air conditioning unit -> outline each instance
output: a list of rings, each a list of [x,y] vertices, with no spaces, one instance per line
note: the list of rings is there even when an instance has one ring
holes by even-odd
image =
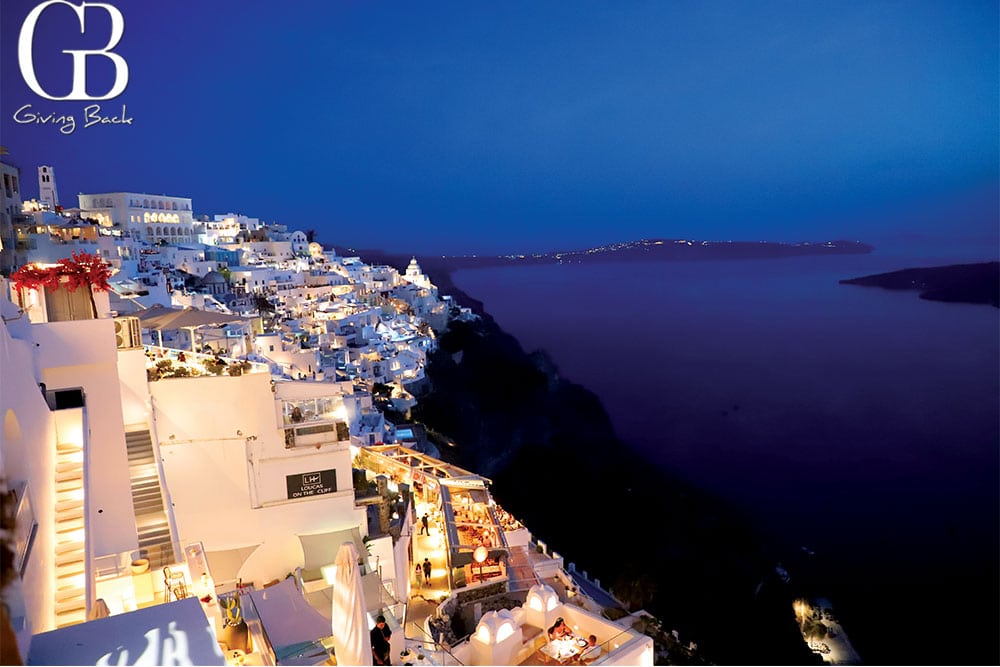
[[[132,349],[142,346],[140,323],[139,319],[135,317],[120,317],[114,319],[116,345],[118,349]]]

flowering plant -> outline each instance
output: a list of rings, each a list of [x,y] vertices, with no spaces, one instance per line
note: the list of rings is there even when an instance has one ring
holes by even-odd
[[[53,265],[41,266],[34,264],[24,265],[10,276],[16,288],[34,289],[47,288],[55,290],[64,285],[71,292],[85,285],[99,291],[109,291],[108,280],[112,274],[110,268],[100,257],[84,252],[74,253],[71,258],[63,258]]]

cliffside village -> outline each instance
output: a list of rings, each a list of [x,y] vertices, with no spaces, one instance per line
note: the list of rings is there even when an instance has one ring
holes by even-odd
[[[404,272],[325,248],[306,232],[235,213],[197,217],[190,198],[127,192],[83,194],[61,207],[52,166],[38,167],[39,197],[22,200],[22,171],[0,163],[3,185],[0,195],[0,411],[4,419],[0,458],[5,505],[15,522],[4,529],[11,546],[12,581],[4,590],[3,664],[319,665],[324,664],[654,664],[653,619],[641,611],[629,614],[620,602],[500,507],[490,494],[491,480],[443,461],[418,424],[406,423],[411,408],[428,389],[427,357],[451,322],[477,317],[437,289],[414,258]]]

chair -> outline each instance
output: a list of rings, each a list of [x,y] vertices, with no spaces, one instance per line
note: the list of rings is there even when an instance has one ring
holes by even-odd
[[[180,600],[188,597],[188,593],[183,572],[172,572],[168,566],[163,567],[164,581],[164,601],[169,602],[172,594],[175,600]]]

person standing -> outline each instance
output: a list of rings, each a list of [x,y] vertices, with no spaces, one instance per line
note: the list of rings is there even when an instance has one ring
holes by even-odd
[[[429,536],[429,519],[426,513],[421,517],[421,525],[420,534],[424,534]]]
[[[384,615],[379,614],[376,619],[376,624],[370,631],[373,659],[374,665],[391,665],[391,647],[389,641],[391,636],[391,632],[387,626]]]
[[[431,578],[431,573],[432,567],[431,563],[428,558],[425,557],[423,564],[424,579],[425,583],[429,585]]]
[[[423,569],[421,563],[416,563],[414,573],[418,588],[421,588],[423,584]]]

